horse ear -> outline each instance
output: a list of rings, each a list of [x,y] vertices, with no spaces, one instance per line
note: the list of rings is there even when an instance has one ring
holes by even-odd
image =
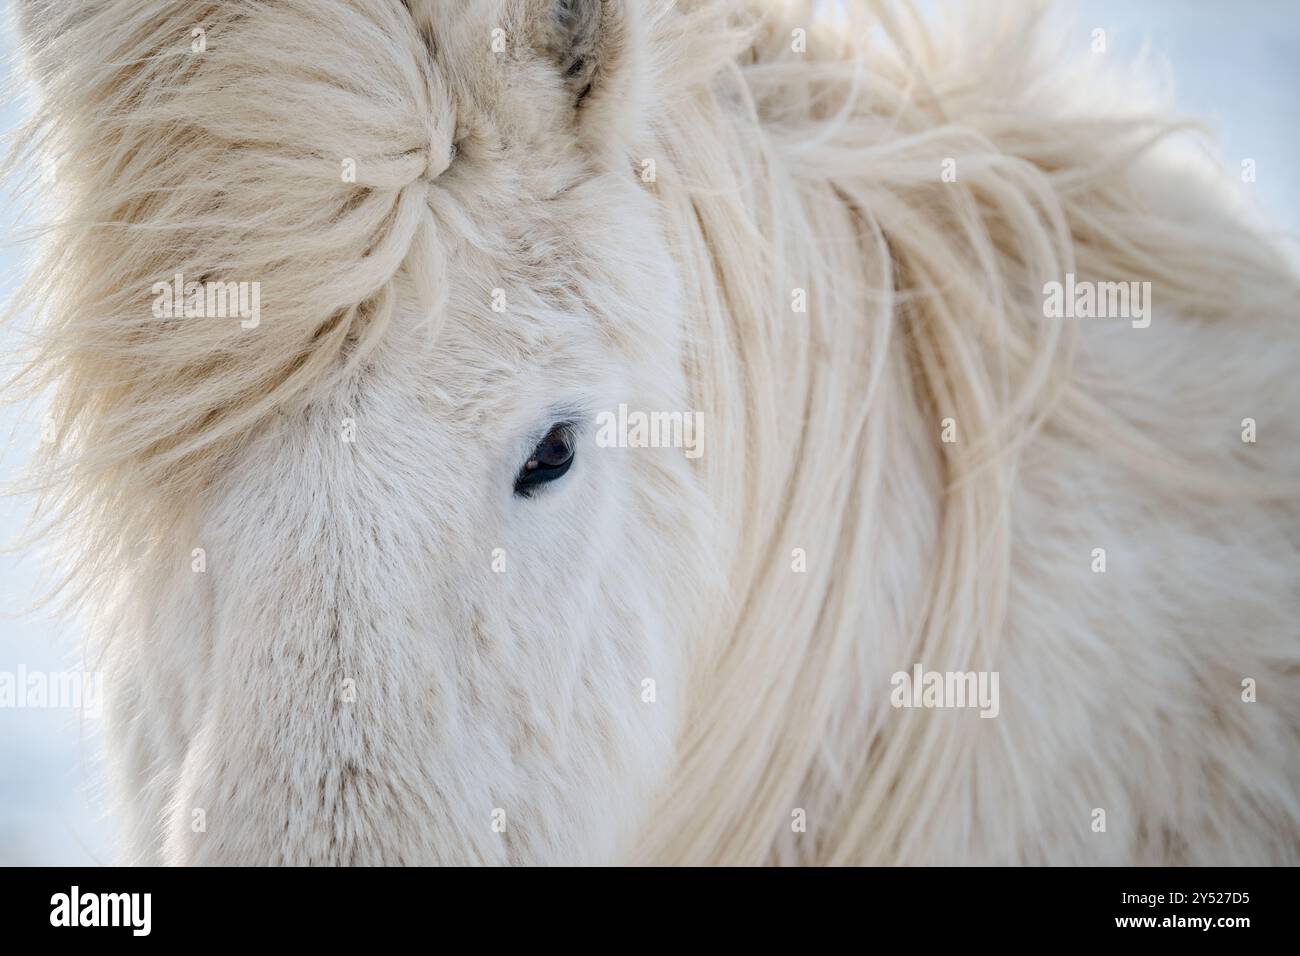
[[[591,92],[601,66],[617,48],[617,35],[622,4],[602,3],[598,0],[556,0],[543,36],[545,51],[555,60],[577,101],[583,100]]]
[[[645,33],[641,21],[640,4],[622,0],[554,0],[541,31],[539,51],[554,62],[584,119],[600,127],[603,135],[607,136],[639,117],[646,82],[644,64],[647,58],[641,48]]]

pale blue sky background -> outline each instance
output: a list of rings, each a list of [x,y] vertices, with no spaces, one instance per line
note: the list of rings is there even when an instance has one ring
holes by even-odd
[[[89,864],[112,861],[93,721],[83,726],[75,710],[0,708],[0,865]],[[79,669],[78,636],[74,626],[54,621],[48,613],[21,615],[37,593],[38,573],[31,556],[0,552],[0,672],[14,673],[20,668],[52,672]],[[14,481],[35,444],[36,430],[16,408],[0,406],[0,487]],[[9,195],[0,190],[0,301],[7,301],[19,279],[28,250],[15,244],[13,204]],[[0,28],[0,136],[10,132],[26,105],[7,98],[14,38],[10,24],[11,4],[5,0]],[[0,544],[8,545],[22,528],[22,502],[0,496]],[[12,329],[0,328],[0,364],[16,342]]]
[[[1147,40],[1155,53],[1169,59],[1180,106],[1213,119],[1223,139],[1223,156],[1234,169],[1245,156],[1257,163],[1256,199],[1281,227],[1300,233],[1300,0],[1063,0],[1062,6],[1077,11],[1074,30],[1085,50],[1094,27],[1106,28],[1111,58],[1132,57]],[[0,864],[78,864],[110,861],[110,827],[106,815],[93,721],[82,726],[74,711],[0,709]],[[79,664],[76,628],[51,620],[47,613],[16,616],[36,592],[38,576],[32,560],[0,553],[0,671],[65,669]],[[12,480],[34,445],[35,428],[20,423],[13,409],[0,409],[0,484]],[[23,250],[13,248],[13,209],[0,196],[0,299],[7,298],[22,267]],[[22,513],[17,502],[0,498],[0,540],[9,541],[21,527]],[[11,129],[22,108],[19,103],[0,101],[0,135]],[[5,74],[14,42],[7,21],[0,25],[0,70]],[[11,331],[0,330],[0,355],[13,344]]]

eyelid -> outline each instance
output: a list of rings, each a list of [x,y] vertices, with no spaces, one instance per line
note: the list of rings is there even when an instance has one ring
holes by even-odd
[[[554,422],[548,426],[546,432],[535,441],[514,479],[514,492],[516,496],[528,498],[543,485],[556,481],[565,476],[570,469],[577,455],[577,426],[575,421],[565,419]],[[542,448],[554,436],[561,436],[567,446],[568,454],[563,463],[530,469],[528,465],[536,460]]]
[[[552,430],[559,428],[567,429],[576,449],[595,411],[583,397],[566,401],[550,408],[550,413],[543,424],[521,436],[520,445],[515,446],[516,453],[522,451],[526,457],[531,454]]]

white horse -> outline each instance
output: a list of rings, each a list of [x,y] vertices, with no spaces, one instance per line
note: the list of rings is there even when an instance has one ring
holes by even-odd
[[[1297,272],[1158,105],[1048,42],[1038,16],[978,3],[928,29],[908,6],[851,0],[847,22],[818,18],[810,0],[227,0],[29,0],[20,11],[41,106],[13,168],[52,163],[59,220],[13,309],[38,323],[22,384],[51,391],[54,437],[40,466],[41,513],[65,553],[64,594],[85,611],[110,689],[107,715],[127,861],[156,863],[1260,863],[1300,861],[1300,397]],[[989,690],[977,710],[939,692]],[[696,421],[696,455],[678,439]]]

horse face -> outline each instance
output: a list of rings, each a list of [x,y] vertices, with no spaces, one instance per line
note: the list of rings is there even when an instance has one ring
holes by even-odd
[[[394,322],[372,355],[349,381],[243,455],[207,524],[239,566],[240,590],[258,597],[255,610],[233,612],[229,658],[263,660],[310,716],[269,703],[281,695],[267,673],[237,666],[226,677],[252,687],[245,714],[231,714],[246,744],[230,765],[227,797],[213,795],[218,781],[195,778],[185,801],[245,803],[251,821],[221,851],[182,832],[171,844],[173,857],[410,862],[607,860],[620,850],[668,771],[687,640],[694,625],[708,510],[696,487],[687,449],[619,439],[617,411],[689,413],[690,399],[682,369],[680,284],[656,215],[654,188],[634,153],[641,75],[639,26],[620,3],[410,4],[442,82],[426,189],[431,228],[417,239]],[[321,781],[319,829],[299,821],[277,834],[269,823],[297,817],[292,776]],[[227,759],[215,721],[196,746]],[[268,739],[280,770],[247,764]]]
[[[668,772],[687,653],[709,576],[710,513],[691,461],[703,448],[619,432],[630,418],[693,412],[684,368],[682,285],[661,224],[646,100],[651,71],[644,6],[620,0],[301,0],[208,6],[199,25],[188,2],[137,0],[66,7],[28,2],[19,9],[36,79],[49,93],[37,142],[55,144],[69,220],[110,224],[72,235],[45,263],[59,364],[40,370],[60,386],[68,427],[101,470],[69,483],[81,551],[108,556],[96,563],[111,756],[123,800],[128,857],[145,862],[256,863],[544,862],[609,859],[621,850]],[[258,285],[259,320],[151,315],[147,290],[177,274]]]

